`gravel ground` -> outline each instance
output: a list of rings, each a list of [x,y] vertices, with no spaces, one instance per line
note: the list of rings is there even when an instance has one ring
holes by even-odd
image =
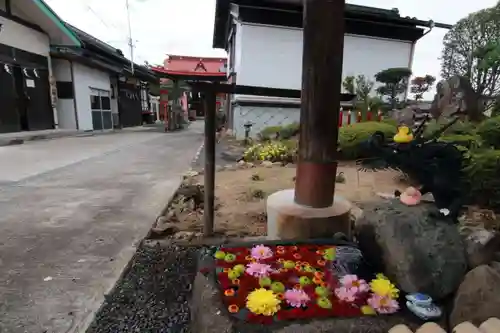
[[[189,301],[191,294],[192,284],[197,271],[196,263],[198,249],[191,247],[180,247],[176,246],[166,247],[140,245],[133,259],[133,263],[129,270],[117,283],[113,291],[107,296],[105,301],[86,333],[190,333],[189,325],[190,317]]]

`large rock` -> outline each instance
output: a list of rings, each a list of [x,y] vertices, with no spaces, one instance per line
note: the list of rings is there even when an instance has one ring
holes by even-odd
[[[449,222],[437,220],[428,216],[428,210],[431,204],[422,204],[413,207],[409,207],[402,204],[396,199],[364,205],[363,216],[356,221],[355,234],[364,255],[377,271],[383,272],[390,278],[405,292],[420,292],[428,294],[436,299],[441,299],[453,293],[458,287],[466,273],[467,267],[464,244],[456,226]]]
[[[454,306],[450,316],[450,326],[454,327],[464,321],[469,321],[477,326],[492,317],[500,318],[500,271],[487,265],[482,265],[468,272],[459,288],[455,297]]]
[[[484,229],[473,230],[469,235],[466,236],[464,240],[469,268],[472,269],[481,265],[486,265],[494,261],[496,255],[500,250],[500,234]]]

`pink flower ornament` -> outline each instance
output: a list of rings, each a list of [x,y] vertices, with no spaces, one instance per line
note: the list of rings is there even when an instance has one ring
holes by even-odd
[[[262,245],[255,245],[251,250],[251,256],[256,260],[264,260],[272,257],[273,256],[273,252],[272,251],[269,247]]]
[[[270,265],[266,264],[258,263],[248,263],[246,269],[246,273],[254,277],[260,278],[264,277],[268,277],[270,274],[274,272]]]
[[[362,293],[367,292],[371,289],[370,288],[368,284],[365,280],[361,279],[359,279],[357,275],[351,275],[346,275],[341,278],[340,281],[341,286],[350,289],[356,293]]]
[[[385,297],[377,295],[378,294],[373,294],[367,301],[368,305],[372,307],[377,313],[384,314],[391,314],[397,312],[399,309],[399,305],[397,301],[389,297]]]
[[[286,291],[283,296],[287,303],[291,306],[297,308],[304,306],[310,301],[310,298],[307,294],[307,293],[300,289],[292,289]]]
[[[335,289],[335,294],[338,299],[345,302],[355,302],[358,291],[357,288],[340,287]]]

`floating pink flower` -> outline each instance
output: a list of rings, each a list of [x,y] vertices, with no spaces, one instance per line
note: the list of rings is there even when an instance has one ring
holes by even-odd
[[[263,245],[255,245],[251,250],[251,255],[254,259],[258,260],[262,260],[270,258],[273,256],[273,253],[271,249],[270,248]]]
[[[381,314],[390,314],[394,313],[399,310],[399,305],[397,301],[389,297],[385,296],[380,296],[376,294],[373,294],[367,301],[368,305],[372,307],[377,312]]]
[[[289,289],[291,290],[287,290],[284,294],[284,298],[289,305],[293,307],[298,308],[306,305],[310,300],[310,298],[304,290],[300,289]]]
[[[356,293],[360,293],[367,292],[371,289],[370,288],[368,284],[365,280],[361,279],[359,279],[357,275],[344,275],[340,280],[341,285],[349,289],[353,289],[356,290]]]
[[[335,289],[335,294],[339,300],[346,302],[353,302],[356,300],[356,296],[358,292],[357,288],[340,287]]]
[[[260,278],[269,276],[273,271],[273,270],[270,265],[266,264],[258,263],[249,263],[248,265],[247,263],[246,273],[252,276]]]

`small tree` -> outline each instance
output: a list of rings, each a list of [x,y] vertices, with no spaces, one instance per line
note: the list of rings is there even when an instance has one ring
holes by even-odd
[[[343,88],[350,94],[356,94],[355,87],[355,77],[353,76],[346,76],[343,81],[342,84]]]
[[[416,101],[422,100],[423,98],[423,94],[429,91],[434,84],[436,80],[437,79],[433,76],[429,75],[426,75],[422,77],[416,77],[411,80],[411,93],[415,95],[414,97]]]
[[[376,81],[383,84],[376,89],[377,93],[384,97],[388,97],[388,98],[393,109],[396,108],[399,101],[398,96],[403,93],[407,91],[409,78],[412,74],[412,71],[408,68],[390,68],[385,70],[381,71],[375,75]]]
[[[357,98],[357,100],[361,103],[362,107],[362,111],[363,113],[367,112],[370,107],[370,93],[372,92],[373,88],[375,82],[368,79],[363,75],[358,75],[355,79],[355,91]]]
[[[441,58],[441,75],[444,79],[448,79],[453,76],[458,75],[463,76],[469,79],[472,87],[479,96],[490,97],[496,97],[500,92],[500,26],[498,23],[500,19],[500,1],[494,7],[488,8],[472,13],[458,21],[445,35],[443,41],[444,46]],[[487,103],[487,107],[493,103],[494,99]]]

